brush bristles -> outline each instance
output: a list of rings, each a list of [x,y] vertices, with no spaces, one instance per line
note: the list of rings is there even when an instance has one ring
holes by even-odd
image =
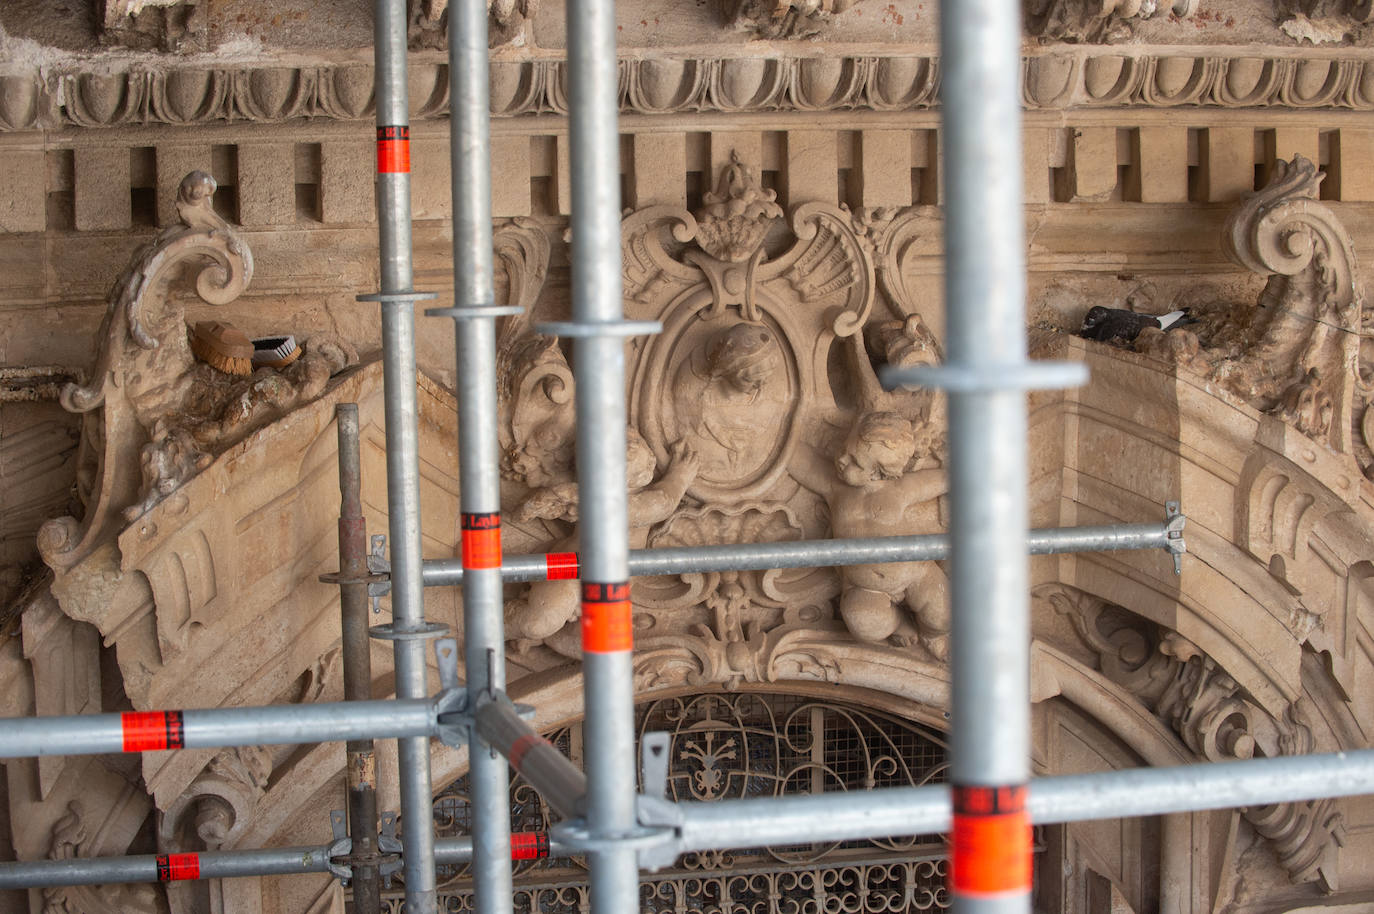
[[[268,367],[276,369],[282,369],[299,359],[304,352],[293,336],[257,339],[253,341],[255,349],[252,361],[255,367]]]
[[[217,370],[234,376],[247,376],[253,374],[252,358],[243,358],[226,355],[213,349],[211,344],[197,337],[193,336],[191,340],[191,349],[195,356]]]

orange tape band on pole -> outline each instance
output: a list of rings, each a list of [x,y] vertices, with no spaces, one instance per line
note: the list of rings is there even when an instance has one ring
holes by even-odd
[[[609,653],[633,650],[630,592],[630,584],[626,583],[601,584],[584,582],[582,590],[582,651],[589,653]]]
[[[966,895],[987,895],[1030,892],[1032,880],[1032,831],[1026,803],[1027,786],[1021,785],[1001,787],[954,787],[951,877],[951,887],[955,893]]]
[[[182,711],[155,711],[151,712],[126,712],[121,715],[124,752],[140,752],[184,748],[184,733]]]
[[[182,853],[178,854],[157,855],[156,862],[158,881],[162,882],[192,880],[199,879],[200,871],[198,855],[194,853]]]
[[[513,860],[543,859],[549,855],[549,842],[547,834],[535,832],[518,832],[511,834],[511,856]]]
[[[572,580],[577,578],[579,573],[579,563],[577,553],[572,552],[564,553],[550,553],[545,555],[546,565],[546,580]]]
[[[377,128],[377,172],[382,173],[410,173],[409,126],[383,126]]]
[[[462,565],[468,569],[483,569],[500,568],[502,563],[501,540],[501,525],[499,513],[463,513],[461,519]]]

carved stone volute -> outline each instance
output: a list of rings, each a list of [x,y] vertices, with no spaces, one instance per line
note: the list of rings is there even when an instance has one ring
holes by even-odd
[[[1275,413],[1313,438],[1344,454],[1352,451],[1353,418],[1361,386],[1359,358],[1366,317],[1351,238],[1331,209],[1317,200],[1321,176],[1311,161],[1298,155],[1289,163],[1277,162],[1273,178],[1263,190],[1246,197],[1228,218],[1224,235],[1225,250],[1235,262],[1270,278],[1256,307],[1243,312],[1213,336],[1213,345],[1236,347],[1240,356],[1217,367],[1216,377],[1255,406]]]
[[[59,518],[45,523],[37,536],[43,559],[56,570],[67,569],[90,553],[121,522],[121,512],[137,499],[143,477],[139,452],[149,440],[154,423],[183,400],[194,360],[189,347],[182,308],[169,301],[167,286],[180,263],[209,260],[196,276],[194,289],[206,303],[221,305],[235,300],[253,278],[253,258],[247,245],[212,208],[211,199],[217,184],[207,172],[193,171],[181,181],[176,206],[178,221],[137,251],[109,292],[96,362],[85,385],[68,385],[59,396],[64,409],[85,415],[78,471],[78,493],[87,508],[83,519]]]

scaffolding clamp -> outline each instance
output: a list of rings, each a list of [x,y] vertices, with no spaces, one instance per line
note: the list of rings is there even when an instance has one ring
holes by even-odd
[[[380,613],[380,598],[389,594],[391,589],[390,575],[391,567],[386,555],[387,536],[383,534],[376,534],[370,537],[370,551],[366,559],[369,572],[373,577],[368,584],[368,594],[371,600],[374,615]]]
[[[1181,561],[1183,556],[1186,552],[1186,546],[1183,535],[1186,518],[1180,511],[1180,503],[1176,501],[1166,502],[1166,549],[1172,555],[1176,575],[1181,575],[1182,566]]]
[[[451,747],[458,747],[468,744],[473,724],[473,715],[469,709],[466,689],[458,675],[458,649],[456,640],[452,638],[441,638],[434,643],[441,690],[436,698],[437,722],[436,736],[442,743]]]
[[[326,868],[347,887],[352,880],[354,866],[375,866],[388,888],[391,877],[402,868],[402,846],[396,835],[397,817],[395,811],[382,813],[380,831],[377,842],[377,852],[356,855],[352,854],[352,841],[347,832],[347,816],[343,810],[331,810],[330,821],[333,840],[324,850]]]

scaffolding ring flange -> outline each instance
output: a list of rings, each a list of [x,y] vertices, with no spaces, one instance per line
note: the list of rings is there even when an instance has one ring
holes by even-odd
[[[470,305],[427,309],[424,314],[431,317],[449,317],[456,320],[490,318],[496,318],[504,316],[515,316],[524,313],[524,309],[520,306],[508,305]]]
[[[575,851],[592,853],[606,851],[634,850],[645,868],[656,869],[664,865],[661,861],[664,857],[665,850],[673,855],[667,860],[675,859],[678,854],[676,849],[680,841],[678,829],[670,825],[658,826],[637,825],[631,830],[612,836],[594,836],[585,825],[585,819],[579,818],[558,823],[550,828],[549,836],[565,848]]]
[[[1042,361],[1024,361],[984,365],[977,367],[956,364],[922,365],[905,367],[885,366],[880,370],[880,379],[886,388],[891,389],[899,386],[941,389],[951,393],[972,393],[1006,391],[1060,389],[1081,386],[1087,382],[1089,374],[1087,366],[1080,362]]]
[[[362,294],[355,296],[355,300],[360,302],[399,303],[432,300],[437,299],[437,292],[412,291],[381,292]]]
[[[535,329],[540,335],[573,338],[626,337],[657,334],[662,332],[662,322],[654,321],[614,320],[616,321],[591,321],[542,322],[536,325]]]
[[[417,626],[406,628],[399,628],[393,623],[385,623],[373,626],[369,629],[369,633],[372,638],[391,641],[436,639],[444,636],[449,630],[446,624],[431,622],[424,622]]]

